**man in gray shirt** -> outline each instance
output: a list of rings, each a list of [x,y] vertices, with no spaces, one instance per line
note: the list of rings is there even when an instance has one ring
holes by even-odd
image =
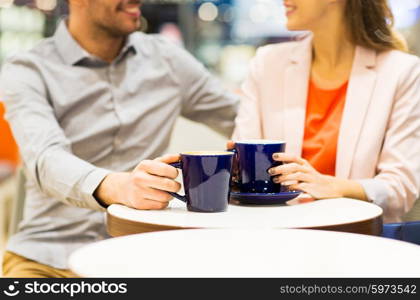
[[[3,67],[0,81],[2,97],[7,107],[7,117],[19,145],[27,179],[24,218],[20,225],[20,231],[10,239],[4,261],[3,270],[6,277],[59,277],[74,276],[67,270],[67,258],[76,248],[108,237],[104,225],[104,210],[109,204],[118,203],[139,209],[164,209],[172,198],[166,191],[177,192],[181,186],[175,181],[178,171],[167,164],[178,159],[177,154],[148,160],[162,155],[168,146],[175,121],[179,115],[203,123],[228,136],[232,133],[238,103],[237,98],[223,90],[218,83],[190,54],[161,38],[136,32],[140,24],[140,1],[124,0],[92,0],[88,1],[70,0],[70,17],[60,24],[54,36],[44,40],[31,51],[11,58]]]

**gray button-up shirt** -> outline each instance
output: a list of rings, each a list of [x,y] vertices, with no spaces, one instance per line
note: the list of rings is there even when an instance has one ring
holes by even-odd
[[[112,171],[131,171],[141,160],[154,158],[163,154],[168,146],[174,125],[179,115],[206,124],[227,136],[232,132],[238,103],[238,99],[221,88],[220,84],[187,52],[158,36],[146,35],[138,32],[130,35],[119,56],[110,64],[88,54],[72,37],[63,21],[52,38],[45,39],[31,51],[9,59],[3,67],[0,81],[2,97],[7,107],[6,117],[10,123],[20,148],[27,180],[24,219],[20,225],[20,231],[9,241],[8,250],[33,260],[59,268],[66,268],[68,255],[78,247],[107,237],[104,221],[104,208],[93,198],[93,193],[105,176]]]

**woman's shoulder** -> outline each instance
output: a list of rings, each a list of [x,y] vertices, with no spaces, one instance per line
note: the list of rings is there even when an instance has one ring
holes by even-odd
[[[385,51],[378,54],[378,62],[381,69],[386,69],[399,70],[402,72],[412,70],[416,70],[416,72],[420,72],[420,59],[418,56],[405,52],[397,50],[392,50],[388,51]]]
[[[301,42],[302,41],[287,41],[289,42],[284,42],[272,44],[265,45],[258,48],[257,51],[257,55],[260,56],[274,55],[283,54],[291,54],[296,47],[298,47]]]
[[[404,52],[396,50],[393,50],[385,52],[379,54],[376,66],[376,70],[383,82],[392,83],[396,84],[397,90],[397,94],[409,90],[416,91],[417,95],[415,98],[419,101],[418,93],[420,86],[420,58],[414,55]]]
[[[258,48],[256,57],[260,59],[275,58],[279,59],[278,58],[279,55],[286,57],[291,55],[295,52],[294,51],[302,47],[307,43],[307,39],[303,39],[299,40],[292,40],[287,42],[283,42],[274,44],[269,44]]]
[[[266,45],[258,48],[256,53],[256,57],[257,61],[265,61],[274,60],[278,63],[283,60],[286,61],[285,59],[290,58],[297,52],[295,51],[305,50],[310,44],[311,40],[310,37],[304,37],[302,38],[297,38],[290,41]]]

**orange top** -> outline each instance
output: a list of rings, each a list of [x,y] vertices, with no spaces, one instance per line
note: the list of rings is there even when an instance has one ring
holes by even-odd
[[[19,157],[18,148],[16,144],[10,129],[9,125],[3,117],[5,110],[3,105],[0,101],[0,161],[5,160],[15,165],[16,166],[19,161]]]
[[[342,115],[344,109],[345,99],[347,92],[348,82],[344,83],[341,87],[331,90],[324,90],[317,87],[311,80],[309,86],[306,115],[305,130],[303,145],[302,157],[307,160],[319,172],[326,175],[335,175],[335,171],[337,147],[338,138]]]

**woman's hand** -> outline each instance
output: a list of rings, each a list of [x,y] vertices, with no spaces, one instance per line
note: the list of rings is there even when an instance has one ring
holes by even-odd
[[[307,160],[296,156],[284,153],[274,153],[273,159],[280,162],[283,162],[283,165],[271,168],[269,171],[270,175],[274,176],[273,181],[287,186],[292,190],[300,190],[308,194],[317,199],[351,197],[363,200],[366,200],[366,196],[361,185],[357,182],[338,178],[332,176],[324,175],[315,170]]]

